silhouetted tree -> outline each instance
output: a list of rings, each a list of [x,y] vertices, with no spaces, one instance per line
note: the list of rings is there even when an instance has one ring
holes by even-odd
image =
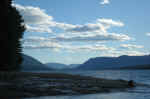
[[[25,28],[23,24],[23,20],[21,16],[15,7],[12,6],[11,3],[12,0],[2,0],[0,4],[0,13],[1,18],[0,21],[3,21],[0,23],[2,27],[0,29],[1,36],[0,37],[1,48],[0,49],[0,59],[1,57],[0,64],[0,70],[19,70],[21,62],[22,62],[21,51],[22,53],[21,41],[20,41],[23,36],[23,32],[25,31]]]

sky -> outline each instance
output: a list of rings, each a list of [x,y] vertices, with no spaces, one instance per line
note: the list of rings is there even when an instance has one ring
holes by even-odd
[[[150,18],[149,20],[150,15],[149,11],[150,7],[150,0],[14,0],[13,5],[19,11],[22,16],[26,30],[24,34],[24,38],[21,40],[23,45],[23,53],[31,56],[37,59],[43,63],[55,62],[59,63],[72,64],[79,64],[83,63],[89,59],[89,58],[107,56],[116,57],[122,55],[132,55],[137,56],[142,55],[146,55],[150,54],[150,48],[149,44],[150,40]]]

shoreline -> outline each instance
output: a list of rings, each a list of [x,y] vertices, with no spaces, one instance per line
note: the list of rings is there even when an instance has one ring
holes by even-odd
[[[0,99],[1,97],[6,98],[24,98],[44,96],[49,96],[68,95],[78,95],[87,94],[106,93],[115,92],[126,91],[126,89],[131,88],[128,84],[128,81],[124,80],[115,80],[100,78],[98,78],[87,76],[74,75],[61,73],[41,73],[21,72],[0,72]]]

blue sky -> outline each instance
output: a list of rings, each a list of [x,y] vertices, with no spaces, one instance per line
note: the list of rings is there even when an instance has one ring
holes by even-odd
[[[51,62],[56,62],[68,64],[82,63],[89,59],[93,57],[108,56],[133,55],[142,55],[149,54],[150,50],[149,42],[150,40],[150,13],[148,13],[150,8],[149,3],[150,5],[150,0],[15,0],[13,4],[18,10],[24,18],[26,27],[27,29],[22,40],[24,49],[23,50],[24,53],[34,57],[44,63]]]

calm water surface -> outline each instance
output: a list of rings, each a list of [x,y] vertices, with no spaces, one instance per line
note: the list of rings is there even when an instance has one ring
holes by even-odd
[[[129,80],[131,79],[137,82],[148,84],[150,84],[150,70],[103,70],[99,71],[60,71],[63,72],[71,74],[77,74],[89,76],[104,78],[115,79],[120,79]],[[50,96],[34,98],[24,98],[27,99],[150,99],[150,88],[146,87],[138,87],[136,88],[130,89],[126,92],[106,93],[108,94],[93,94],[87,95],[71,96]],[[57,72],[61,72],[59,71],[54,71]]]

